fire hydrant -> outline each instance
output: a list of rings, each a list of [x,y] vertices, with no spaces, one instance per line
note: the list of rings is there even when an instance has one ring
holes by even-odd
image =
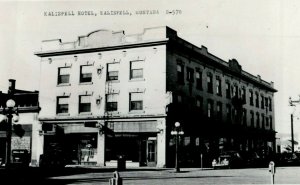
[[[116,170],[113,174],[113,176],[109,181],[109,185],[122,185],[123,184],[123,180],[122,179],[117,171]]]

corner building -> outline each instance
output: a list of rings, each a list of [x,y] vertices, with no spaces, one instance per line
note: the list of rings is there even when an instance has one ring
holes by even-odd
[[[35,53],[40,58],[41,72],[41,79],[39,100],[41,108],[39,116],[43,135],[41,147],[45,153],[48,145],[55,140],[55,128],[62,128],[65,137],[64,141],[70,164],[95,165],[102,165],[111,166],[116,165],[118,156],[125,155],[127,166],[155,166],[160,167],[173,166],[175,159],[175,143],[173,138],[170,134],[175,122],[180,122],[185,133],[180,142],[180,156],[182,165],[200,165],[200,153],[204,156],[209,163],[211,158],[223,151],[228,150],[256,151],[262,155],[267,155],[275,150],[275,137],[273,95],[276,91],[271,83],[265,82],[258,76],[254,76],[244,71],[238,62],[234,59],[227,62],[209,53],[204,45],[200,48],[178,37],[176,31],[168,27],[145,28],[143,33],[134,35],[125,35],[123,31],[115,32],[107,30],[99,30],[92,32],[85,36],[79,36],[77,41],[65,43],[59,39],[42,41],[42,50]]]

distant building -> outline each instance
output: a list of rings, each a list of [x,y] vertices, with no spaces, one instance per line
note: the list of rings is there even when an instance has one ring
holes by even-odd
[[[126,155],[127,165],[138,166],[154,166],[161,167],[174,165],[175,148],[173,138],[170,134],[175,122],[180,122],[185,133],[181,140],[180,157],[183,164],[188,165],[200,165],[200,153],[205,157],[208,162],[225,150],[254,151],[265,157],[275,151],[274,95],[276,91],[272,82],[268,83],[259,76],[254,76],[242,70],[242,66],[234,59],[227,62],[209,53],[206,47],[198,47],[178,37],[176,31],[168,27],[145,28],[143,33],[134,35],[125,35],[123,31],[115,32],[107,30],[97,30],[79,38],[74,42],[63,43],[60,39],[42,41],[42,50],[35,53],[40,59],[41,65],[40,104],[42,108],[39,115],[39,119],[44,127],[44,135],[41,148],[46,148],[55,136],[52,129],[56,126],[63,129],[66,137],[65,141],[71,164],[116,165],[118,155]]]
[[[30,153],[31,161],[31,165],[36,165],[37,161],[38,161],[39,155],[42,151],[37,151],[39,143],[38,144],[39,138],[38,128],[40,125],[38,119],[39,106],[38,102],[38,98],[39,92],[37,91],[30,91],[20,90],[16,89],[12,99],[16,102],[16,106],[19,117],[19,121],[12,124],[20,124],[22,128],[25,132],[22,137],[18,136],[13,132],[11,142],[11,150],[18,149],[26,149]],[[4,164],[6,160],[6,131],[5,122],[3,121],[0,125],[0,161]],[[5,109],[7,100],[10,99],[7,93],[2,93],[0,90],[0,113],[1,115],[4,107]]]

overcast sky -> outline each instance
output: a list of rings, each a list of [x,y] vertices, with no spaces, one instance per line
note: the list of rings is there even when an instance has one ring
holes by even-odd
[[[300,38],[300,1],[294,0],[287,1],[283,0],[225,0],[203,0],[175,1],[171,0],[145,1],[120,0],[118,1],[95,1],[85,2],[81,1],[45,2],[32,1],[25,2],[21,1],[15,2],[0,2],[0,90],[7,91],[8,79],[12,78],[16,79],[16,88],[27,90],[39,90],[39,58],[32,53],[40,50],[42,40],[61,38],[63,42],[76,40],[78,36],[85,35],[97,29],[124,30],[126,34],[142,33],[143,28],[166,25],[176,30],[180,37],[198,46],[205,45],[209,52],[227,61],[233,58],[237,59],[244,70],[254,75],[258,74],[267,82],[273,81],[278,91],[275,96],[275,113],[276,131],[290,137],[290,108],[287,101],[290,96],[295,100],[299,100],[300,88]],[[99,15],[100,11],[110,11],[127,10],[133,14],[131,16],[105,15]],[[44,12],[73,11],[76,16],[44,16]],[[159,10],[159,15],[136,15],[135,12],[141,10]],[[78,16],[76,11],[94,11],[98,16]],[[181,15],[167,15],[166,10],[181,10]],[[295,119],[295,132],[300,131],[300,120]],[[300,107],[294,113],[300,117]]]

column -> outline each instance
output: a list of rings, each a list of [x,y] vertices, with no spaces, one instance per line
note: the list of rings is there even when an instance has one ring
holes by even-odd
[[[98,133],[97,142],[97,165],[100,166],[105,166],[105,134],[103,134],[100,132]]]
[[[166,165],[166,120],[164,119],[160,120],[159,120],[157,124],[159,125],[157,127],[159,131],[157,135],[157,167],[165,167]]]

